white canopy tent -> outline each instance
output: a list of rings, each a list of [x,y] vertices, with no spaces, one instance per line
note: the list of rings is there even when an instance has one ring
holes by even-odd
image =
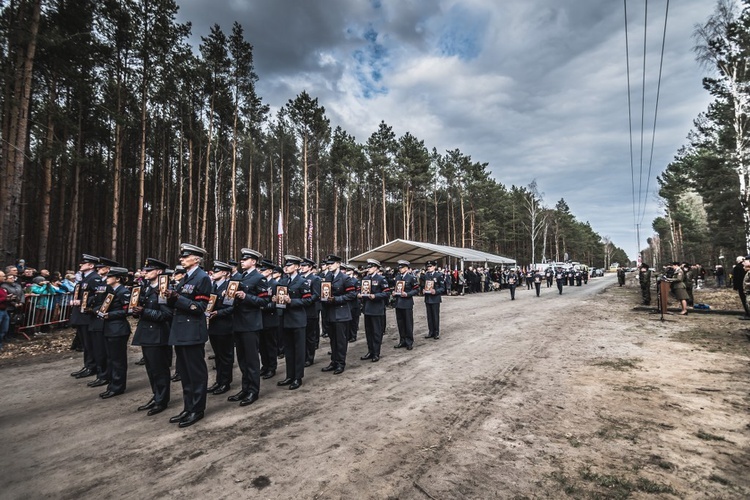
[[[376,248],[351,258],[348,262],[359,264],[364,263],[369,258],[376,259],[384,265],[394,265],[399,260],[407,260],[413,265],[419,265],[431,260],[440,260],[446,258],[453,258],[460,261],[462,271],[466,262],[484,265],[516,265],[516,260],[476,250],[400,239],[396,239]]]

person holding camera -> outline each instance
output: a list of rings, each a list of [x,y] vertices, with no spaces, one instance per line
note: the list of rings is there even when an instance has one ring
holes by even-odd
[[[665,280],[671,283],[671,290],[676,299],[679,301],[682,309],[680,315],[688,315],[687,306],[687,301],[689,297],[687,291],[685,283],[685,274],[679,262],[673,262],[671,266],[673,271],[670,277],[668,274]]]

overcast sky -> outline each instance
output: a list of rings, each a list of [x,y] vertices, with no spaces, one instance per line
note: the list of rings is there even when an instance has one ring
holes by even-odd
[[[624,4],[619,0],[178,0],[180,21],[192,21],[195,44],[217,22],[227,34],[235,20],[242,24],[253,47],[259,94],[274,112],[304,90],[320,100],[334,128],[338,125],[364,143],[383,119],[399,137],[408,131],[439,152],[457,148],[477,161],[487,162],[495,178],[506,186],[525,186],[535,179],[548,207],[564,198],[579,221],[589,221],[595,231],[626,250],[633,259],[637,254],[629,136]],[[647,204],[641,228],[641,248],[652,231],[651,222],[661,211],[656,198],[656,178],[683,144],[696,116],[705,109],[711,98],[700,84],[705,72],[694,59],[692,32],[715,10],[715,0],[682,0],[670,3],[651,179],[647,181],[666,0],[648,1],[644,151],[641,163],[641,117],[645,0],[627,0],[634,157],[635,200]]]

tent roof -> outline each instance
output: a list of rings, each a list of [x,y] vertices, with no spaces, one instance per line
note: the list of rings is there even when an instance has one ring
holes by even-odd
[[[375,259],[384,264],[395,264],[397,260],[406,260],[413,264],[422,264],[429,260],[438,260],[448,256],[469,262],[503,264],[516,264],[516,260],[472,249],[454,247],[400,239],[396,239],[374,249],[351,258],[349,262],[364,263],[369,258]]]

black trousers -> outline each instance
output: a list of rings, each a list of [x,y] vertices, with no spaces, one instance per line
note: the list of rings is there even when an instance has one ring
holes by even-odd
[[[129,335],[113,337],[104,337],[102,332],[97,332],[101,337],[104,340],[107,358],[107,365],[109,369],[109,383],[106,390],[116,393],[120,393],[124,392],[126,388],[127,372],[127,348]]]
[[[413,346],[413,309],[399,309],[395,309],[396,315],[397,325],[399,333],[400,342],[408,346]]]
[[[436,338],[439,337],[440,331],[440,303],[426,303],[426,313],[428,329],[428,335]]]
[[[315,352],[319,347],[320,335],[320,325],[318,316],[312,318],[308,317],[305,332],[305,361],[312,363],[314,362]]]
[[[171,346],[165,345],[163,346],[142,346],[142,351],[149,382],[151,386],[154,400],[157,404],[166,406],[170,400],[170,395],[171,377],[170,369],[172,358],[172,350]]]
[[[552,285],[552,280],[553,279],[549,278],[546,280],[547,284],[547,288],[551,287]]]
[[[176,368],[181,378],[183,393],[184,411],[191,412],[200,412],[205,411],[208,382],[208,370],[205,358],[205,345],[201,343],[193,345],[180,345],[174,346],[176,357]]]
[[[279,326],[273,326],[268,328],[264,328],[260,334],[259,345],[261,364],[262,370],[271,370],[276,371],[278,362],[278,340]]]
[[[94,356],[93,338],[91,336],[88,331],[88,325],[77,325],[77,335],[80,335],[81,341],[84,349],[83,353],[84,367],[89,369],[91,371],[96,371],[96,364]]]
[[[348,340],[356,340],[358,335],[361,310],[360,308],[356,308],[351,311],[352,318],[349,323]]]
[[[560,295],[561,294],[563,293],[563,289],[564,281],[562,280],[557,280],[557,287]]]
[[[209,334],[209,340],[215,355],[216,373],[216,383],[220,385],[230,385],[233,379],[234,353],[234,339],[232,333],[228,334]]]
[[[348,333],[349,321],[344,321],[340,322],[328,322],[329,334],[329,338],[331,346],[331,363],[335,366],[343,368],[346,364],[346,357],[348,345]]]
[[[739,289],[738,292],[745,314],[746,317],[750,317],[750,308],[748,305],[747,298],[745,293],[743,289]]]
[[[306,328],[300,327],[298,328],[283,328],[283,334],[285,345],[286,378],[291,379],[302,379],[304,376],[304,367],[306,351]]]
[[[509,285],[511,300],[515,300],[515,296],[516,286],[514,283],[513,285]]]
[[[262,331],[251,331],[249,332],[234,332],[234,337],[237,354],[238,363],[242,374],[242,391],[247,392],[253,392],[259,395],[260,383],[259,336]]]
[[[284,356],[284,344],[281,325],[275,327],[275,337],[277,344],[277,356]]]
[[[108,350],[107,343],[105,339],[103,331],[93,331],[89,329],[86,334],[90,336],[90,340],[92,345],[92,350],[97,378],[105,380],[110,380],[110,370],[108,364]]]
[[[365,332],[368,349],[368,352],[374,356],[380,356],[384,330],[385,330],[385,315],[370,315],[364,314],[364,320]]]
[[[535,285],[536,295],[538,297],[540,296],[541,282],[535,282],[534,285]]]
[[[643,305],[650,305],[651,300],[650,285],[651,284],[644,286],[642,284],[641,288],[642,300]]]

